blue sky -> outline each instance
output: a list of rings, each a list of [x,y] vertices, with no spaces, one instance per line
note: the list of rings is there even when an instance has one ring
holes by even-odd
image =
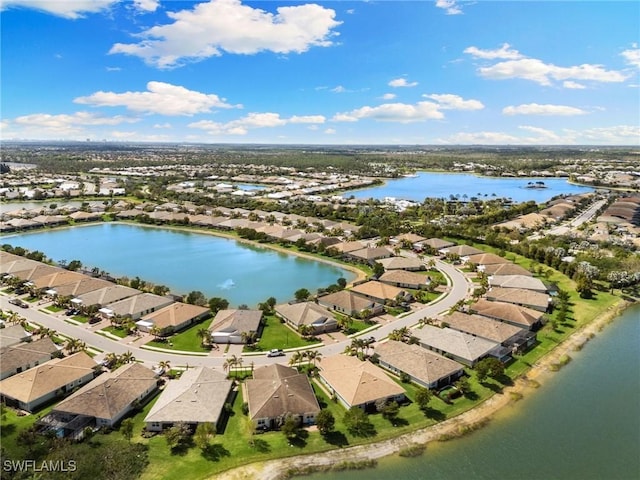
[[[513,144],[536,145],[563,144],[640,145],[640,3],[583,1],[383,1],[281,2],[226,0],[195,2],[147,0],[1,0],[1,139],[233,143],[394,144]]]

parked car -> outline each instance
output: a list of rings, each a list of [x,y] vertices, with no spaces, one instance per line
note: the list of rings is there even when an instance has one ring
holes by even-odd
[[[285,353],[280,349],[272,349],[267,353],[267,357],[274,357],[285,356]]]

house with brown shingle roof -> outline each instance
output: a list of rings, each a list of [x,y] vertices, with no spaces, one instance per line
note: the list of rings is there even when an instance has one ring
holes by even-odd
[[[438,250],[438,252],[444,255],[450,254],[454,255],[458,255],[460,257],[464,257],[472,255],[485,253],[484,251],[468,245],[454,245],[456,246],[446,247]]]
[[[318,298],[318,304],[327,308],[350,316],[362,318],[367,318],[384,312],[384,305],[375,301],[359,295],[347,290],[343,290],[338,292],[332,293]]]
[[[92,380],[100,367],[86,352],[79,352],[64,358],[56,358],[30,369],[0,381],[0,396],[9,404],[30,412],[54,399],[69,393],[78,387]]]
[[[227,344],[230,343],[236,344],[245,343],[247,337],[243,338],[243,333],[247,333],[254,332],[259,335],[262,327],[262,321],[263,315],[262,311],[258,310],[227,309],[218,311],[209,328],[211,342]]]
[[[211,312],[209,308],[180,302],[175,302],[145,316],[135,323],[141,331],[150,331],[154,326],[165,332],[175,332],[180,330],[209,316]]]
[[[434,251],[438,251],[442,249],[452,247],[456,245],[455,243],[450,241],[434,237],[421,242],[423,248],[427,247]]]
[[[338,327],[335,317],[324,307],[313,302],[300,302],[300,303],[276,305],[275,310],[276,315],[281,318],[294,329],[298,330],[302,324],[312,327],[314,333],[319,333],[335,331]]]
[[[516,305],[497,301],[491,301],[484,299],[480,299],[469,306],[469,311],[491,318],[514,325],[521,328],[525,328],[529,330],[537,330],[542,326],[544,313],[539,311]]]
[[[296,369],[279,364],[274,364],[258,368],[254,371],[253,378],[246,380],[243,384],[243,397],[248,404],[249,412],[249,418],[254,421],[258,429],[269,429],[281,427],[287,416],[291,415],[304,425],[314,424],[316,416],[320,410],[318,402],[307,376],[299,373]]]
[[[504,264],[508,264],[513,262],[501,256],[491,253],[480,253],[482,254],[469,255],[465,257],[465,263],[472,263],[479,266],[487,265]]]
[[[4,348],[0,352],[0,380],[4,379],[27,370],[31,368],[44,363],[52,359],[59,351],[54,342],[48,336],[40,339],[24,343],[20,343]]]
[[[528,276],[520,275],[493,275],[489,277],[489,285],[493,287],[514,288],[528,289],[540,292],[546,292],[547,288],[543,282],[539,279]]]
[[[547,312],[551,304],[551,298],[548,294],[532,290],[512,288],[493,287],[486,292],[485,297],[489,300],[515,304],[516,305],[529,308],[543,312]]]
[[[404,290],[388,284],[377,281],[369,281],[353,287],[351,291],[381,303],[384,303],[389,300],[395,300],[398,298],[405,300],[409,297],[408,293]]]
[[[378,263],[382,264],[387,271],[392,270],[398,270],[415,271],[424,270],[427,268],[424,264],[419,258],[411,257],[392,257],[378,260]]]
[[[405,374],[409,376],[413,382],[429,389],[437,389],[450,384],[463,375],[464,371],[464,365],[418,346],[391,340],[376,345],[374,357],[378,359],[380,366],[398,375]]]
[[[368,247],[362,249],[348,252],[343,255],[346,259],[358,262],[373,265],[377,260],[388,258],[394,254],[390,250],[384,247]]]
[[[497,356],[492,354],[497,350],[501,350],[498,343],[448,328],[440,328],[429,325],[424,325],[423,327],[412,330],[413,336],[417,337],[421,347],[425,348],[446,356],[462,364],[472,367],[479,361],[488,356]]]
[[[0,329],[0,348],[5,349],[3,348],[18,344],[22,342],[26,342],[31,340],[31,334],[26,331],[21,325],[17,324],[15,325],[11,325]]]
[[[394,237],[390,239],[390,243],[395,245],[397,244],[401,245],[406,242],[410,243],[415,249],[415,244],[423,242],[427,239],[421,236],[414,233],[408,232],[410,233],[404,233]]]
[[[100,307],[105,306],[111,303],[140,294],[139,290],[120,285],[110,284],[104,287],[80,294],[75,297],[83,306],[91,306],[95,305]]]
[[[207,423],[217,425],[223,414],[224,405],[228,402],[233,382],[227,379],[226,375],[211,368],[203,367],[196,367],[183,372],[179,379],[169,380],[164,389],[144,420],[148,431],[161,431],[179,422],[184,423],[194,430],[198,424]]]
[[[456,330],[499,343],[503,346],[517,352],[523,351],[535,345],[536,339],[536,334],[528,330],[513,325],[476,314],[467,314],[460,312],[455,312],[442,318],[441,321],[450,328]]]
[[[422,289],[426,289],[431,280],[431,278],[427,275],[401,270],[394,270],[392,271],[387,271],[378,278],[380,282],[404,289],[408,288],[417,290]]]
[[[516,275],[533,276],[533,274],[528,270],[516,264],[512,263],[505,263],[501,264],[484,265],[484,273],[487,275]]]
[[[109,304],[104,307],[111,311],[112,315],[118,315],[123,317],[128,316],[135,320],[147,314],[169,305],[174,302],[171,298],[144,292]]]
[[[134,362],[122,366],[116,370],[102,375],[67,398],[62,401],[48,414],[37,423],[43,428],[50,428],[58,432],[62,431],[64,436],[76,439],[81,439],[85,428],[113,427],[139,404],[143,403],[153,393],[157,390],[157,376],[153,371],[138,363]]]
[[[345,408],[357,407],[367,410],[372,409],[377,401],[402,401],[405,397],[405,391],[380,368],[367,361],[361,361],[355,357],[343,355],[335,355],[323,358],[319,365],[319,377],[321,381]]]

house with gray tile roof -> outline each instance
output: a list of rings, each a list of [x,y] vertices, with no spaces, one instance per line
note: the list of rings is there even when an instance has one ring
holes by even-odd
[[[307,325],[313,328],[314,333],[323,333],[337,330],[338,327],[336,319],[330,311],[324,307],[313,302],[300,302],[300,303],[276,305],[275,310],[276,315],[281,318],[294,329],[298,330],[301,325]]]
[[[489,318],[481,315],[457,312],[441,317],[441,322],[446,323],[448,327],[453,329],[499,343],[503,346],[508,348],[512,351],[519,352],[526,350],[535,345],[536,339],[536,334],[528,330],[514,325]]]
[[[516,288],[532,290],[540,292],[547,292],[547,287],[540,279],[522,275],[493,275],[488,278],[490,287]]]
[[[384,305],[378,302],[356,294],[348,290],[341,291],[332,293],[324,296],[318,297],[318,304],[327,308],[350,316],[362,318],[367,318],[384,312]]]
[[[378,263],[382,264],[387,271],[394,270],[399,270],[414,271],[425,270],[426,266],[424,265],[423,261],[418,258],[412,257],[392,257],[378,260]]]
[[[225,404],[229,399],[233,382],[223,373],[207,367],[196,367],[184,371],[178,380],[169,380],[164,389],[144,420],[147,430],[154,431],[161,431],[179,422],[187,424],[194,431],[198,424],[207,423],[217,426],[222,417]]]
[[[171,298],[148,293],[142,293],[111,303],[105,306],[106,309],[111,311],[113,315],[118,315],[124,317],[129,316],[134,320],[138,320],[143,316],[173,303]]]
[[[0,328],[0,348],[4,349],[4,348],[24,342],[31,341],[31,334],[26,331],[21,325],[16,324],[16,325],[5,326],[4,328]]]
[[[551,304],[551,297],[546,293],[526,289],[512,288],[492,287],[486,292],[485,296],[487,300],[509,303],[543,312],[547,312]]]

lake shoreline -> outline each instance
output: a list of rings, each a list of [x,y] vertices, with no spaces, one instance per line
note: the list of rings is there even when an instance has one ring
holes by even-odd
[[[502,393],[497,393],[478,405],[456,416],[434,425],[387,440],[345,448],[329,450],[325,452],[283,458],[243,466],[211,476],[209,480],[277,480],[289,477],[289,471],[296,470],[302,474],[316,470],[320,471],[328,466],[345,462],[355,463],[378,459],[397,454],[403,449],[416,444],[427,445],[444,437],[454,438],[489,424],[494,416],[505,408],[514,404],[521,398],[532,393],[545,383],[563,363],[563,358],[579,350],[608,325],[621,315],[623,311],[634,303],[620,299],[617,303],[575,332],[546,355],[538,360],[528,371],[514,381],[514,385],[504,388]]]

